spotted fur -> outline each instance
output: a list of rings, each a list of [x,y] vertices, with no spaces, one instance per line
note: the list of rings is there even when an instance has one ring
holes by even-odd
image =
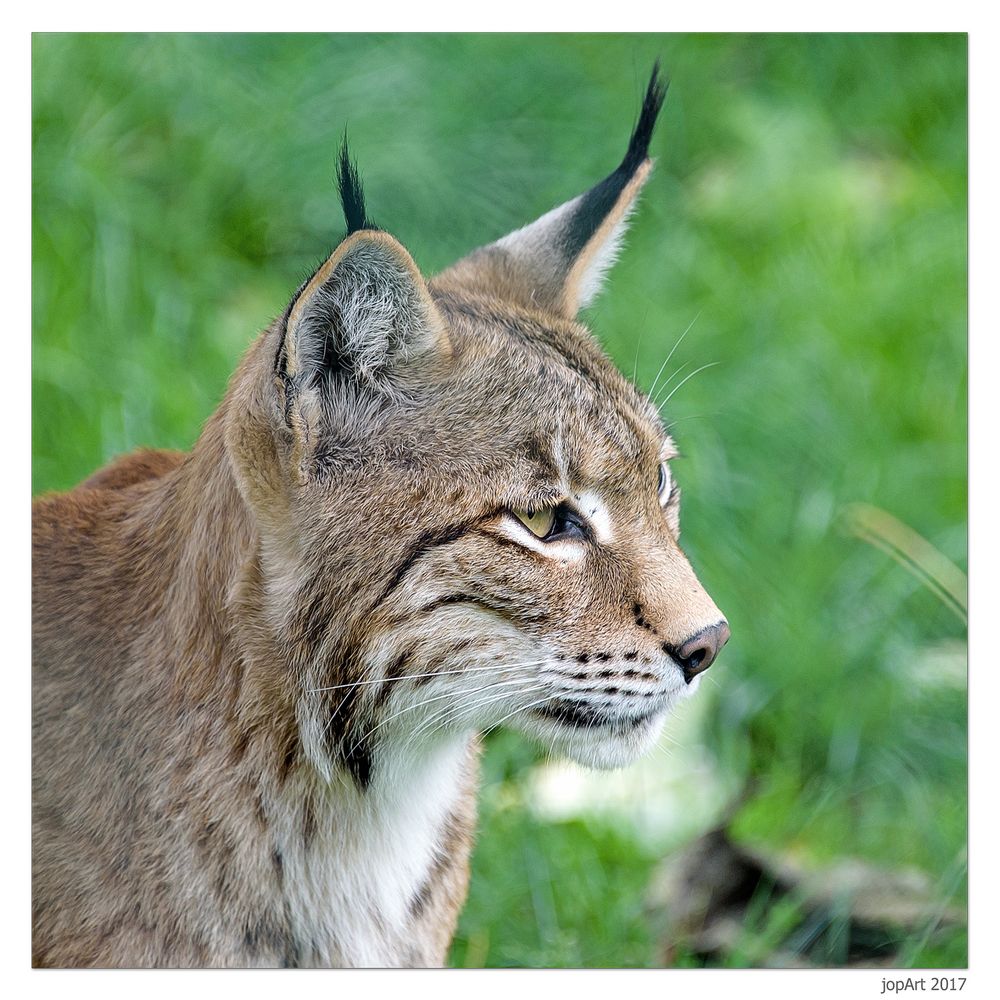
[[[399,242],[368,224],[359,182],[343,152],[352,231],[247,352],[191,454],[146,451],[117,461],[68,493],[43,497],[34,504],[34,805],[33,898],[36,966],[382,966],[443,964],[467,885],[479,733],[506,724],[587,765],[625,765],[652,744],[672,704],[696,689],[706,629],[719,639],[722,618],[679,548],[676,491],[657,491],[673,446],[649,400],[616,370],[574,314],[589,295],[651,166],[646,152],[663,92],[655,72],[625,159],[596,189],[426,281]],[[562,510],[566,531],[540,539],[526,526],[523,511]]]

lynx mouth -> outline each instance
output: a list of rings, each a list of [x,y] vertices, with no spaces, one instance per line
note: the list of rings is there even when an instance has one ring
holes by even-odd
[[[557,699],[533,710],[535,714],[543,718],[554,721],[575,729],[583,729],[612,728],[620,732],[631,731],[650,721],[658,713],[654,710],[637,716],[623,717],[619,715],[613,716],[602,710],[578,703]]]

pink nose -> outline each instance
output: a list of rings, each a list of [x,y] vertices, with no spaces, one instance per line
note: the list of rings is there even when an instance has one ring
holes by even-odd
[[[690,683],[700,673],[708,669],[730,637],[730,627],[726,621],[722,621],[701,630],[684,642],[676,651],[674,656],[681,668],[686,683]]]

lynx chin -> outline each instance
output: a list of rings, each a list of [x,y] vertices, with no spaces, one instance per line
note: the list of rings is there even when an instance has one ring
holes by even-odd
[[[651,401],[617,370],[576,315],[597,293],[652,164],[647,151],[666,89],[654,68],[627,150],[618,168],[593,188],[427,279],[401,243],[369,220],[358,175],[344,144],[338,178],[349,233],[247,351],[191,453],[144,450],[115,460],[68,493],[40,497],[33,505],[33,963],[48,966],[433,966],[443,964],[468,885],[480,733],[503,724],[587,766],[626,766],[653,744],[673,704],[694,692],[730,632],[678,545],[680,491],[670,469],[675,450]]]

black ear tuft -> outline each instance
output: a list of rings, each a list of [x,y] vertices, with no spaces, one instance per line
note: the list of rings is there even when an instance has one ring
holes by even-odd
[[[658,58],[654,64],[637,123],[631,135],[628,148],[619,170],[630,176],[639,164],[646,159],[653,132],[669,86],[669,81],[660,80],[660,63]]]
[[[632,132],[625,156],[615,171],[580,197],[576,210],[568,221],[563,239],[565,251],[571,260],[579,254],[611,210],[624,189],[647,158],[650,143],[658,116],[665,99],[668,84],[660,80],[660,65],[658,59],[654,64],[637,122]]]
[[[660,63],[655,61],[638,116],[630,136],[626,153],[614,171],[581,195],[550,210],[531,223],[466,256],[437,278],[438,288],[450,283],[458,287],[491,293],[531,309],[549,310],[572,319],[597,295],[604,275],[616,257],[630,214],[654,164],[649,158],[650,141],[667,92],[667,82],[660,77]]]
[[[379,228],[367,216],[363,188],[356,164],[351,161],[346,131],[345,133],[338,160],[337,179],[341,202],[349,234],[362,230],[375,230]]]

